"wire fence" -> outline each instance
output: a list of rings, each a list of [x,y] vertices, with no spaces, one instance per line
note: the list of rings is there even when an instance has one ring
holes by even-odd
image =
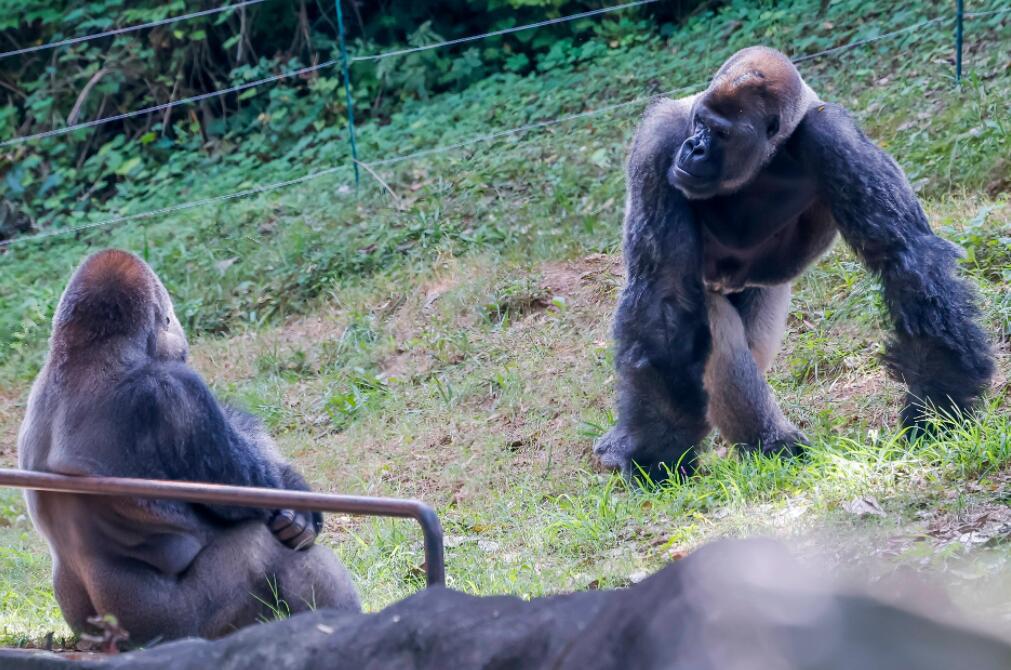
[[[351,62],[373,61],[435,49],[448,47],[485,39],[563,23],[656,3],[661,0],[640,0],[620,5],[583,12],[523,25],[425,45],[395,50],[377,54],[350,57]]]
[[[332,66],[339,61],[330,60],[315,65],[218,90],[123,113],[108,116],[64,127],[13,138],[0,143],[1,148],[65,134],[106,124],[156,113],[162,111],[234,93],[240,92],[284,79],[306,75]]]
[[[293,186],[346,170],[356,170],[359,164],[365,166],[374,174],[372,167],[390,165],[452,151],[514,135],[519,135],[557,125],[645,103],[660,96],[667,96],[702,89],[707,82],[702,81],[663,92],[638,96],[628,100],[521,126],[480,134],[462,141],[372,161],[359,161],[356,150],[352,147],[352,163],[315,170],[301,176],[215,196],[207,197],[133,214],[118,216],[73,227],[53,229],[0,241],[0,248],[62,236],[68,236],[129,222],[155,218],[192,209],[249,197]],[[1,148],[156,112],[224,95],[239,92],[292,77],[301,76],[336,65],[340,60],[332,59],[315,65],[187,98],[69,126],[6,140],[0,143]],[[441,48],[633,8],[654,3],[660,0],[639,0],[633,2],[565,16],[506,29],[426,45],[362,56],[346,57],[346,63],[378,60],[432,49]],[[60,46],[160,25],[257,4],[266,0],[249,0],[226,6],[139,25],[0,54],[0,57]],[[939,16],[903,28],[792,58],[795,64],[835,55],[863,46],[952,20],[951,16]],[[958,13],[954,19],[959,22],[964,18],[979,18],[1011,12],[1010,7],[986,12]],[[349,136],[353,138],[354,126],[349,97]],[[345,70],[344,84],[350,95],[351,81]],[[960,64],[961,39],[956,47]]]
[[[92,128],[106,124],[152,114],[162,111],[244,91],[287,79],[301,77],[332,67],[339,63],[339,59],[330,59],[320,63],[221,89],[128,112],[111,115],[64,127],[13,138],[0,142],[0,149],[15,145]],[[525,31],[655,3],[661,0],[638,0],[638,1],[591,11],[573,14],[548,20],[437,43],[375,54],[349,57],[347,62],[375,61],[417,52],[447,47],[497,36]],[[0,57],[19,54],[81,42],[99,38],[163,25],[238,8],[251,4],[258,4],[267,0],[247,0],[249,1],[218,8],[92,35],[4,53]],[[345,31],[340,30],[342,38]]]
[[[13,50],[0,53],[0,59],[52,49],[69,46],[94,40],[172,24],[197,18],[230,11],[265,2],[268,0],[243,0],[243,1],[232,4],[140,24],[117,28],[101,32]]]

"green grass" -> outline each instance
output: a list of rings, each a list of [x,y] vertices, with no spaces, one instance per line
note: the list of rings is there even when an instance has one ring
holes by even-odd
[[[50,576],[50,564],[45,542],[32,530],[19,495],[11,491],[0,491],[0,601],[0,642],[6,645],[20,645],[40,637],[49,631],[67,631],[53,597]]]
[[[928,523],[954,524],[983,510],[1007,507],[1008,381],[1011,334],[1011,208],[1007,201],[1011,77],[1005,59],[1011,24],[998,18],[967,23],[966,83],[957,91],[951,80],[949,29],[937,26],[803,65],[802,72],[823,97],[848,105],[906,169],[921,194],[935,229],[969,249],[963,268],[978,286],[987,326],[998,346],[1000,378],[979,421],[911,446],[894,429],[903,389],[887,378],[877,359],[886,323],[875,283],[841,244],[797,284],[785,345],[770,378],[785,411],[814,441],[806,461],[735,457],[713,436],[701,476],[687,484],[640,493],[593,467],[591,442],[612,423],[613,364],[608,323],[619,286],[623,155],[640,108],[629,108],[378,170],[397,200],[367,176],[356,198],[344,173],[257,198],[10,251],[0,261],[0,434],[12,445],[28,386],[42,358],[52,306],[73,266],[91,249],[113,244],[145,253],[166,280],[193,340],[193,363],[222,396],[263,416],[284,451],[320,490],[419,497],[437,506],[446,531],[449,585],[471,592],[528,595],[625,584],[710,538],[762,532],[792,538],[801,550],[858,572],[872,561],[884,571],[902,565],[944,570],[957,555],[1006,557],[1005,545],[970,552],[927,533]],[[361,129],[365,159],[458,141],[491,128],[507,128],[702,80],[735,48],[757,42],[812,51],[935,16],[933,3],[909,2],[885,12],[860,1],[833,2],[826,18],[809,22],[819,3],[799,0],[758,8],[735,2],[722,15],[693,18],[668,44],[650,43],[536,77],[495,79],[405,110],[385,126]],[[327,536],[351,569],[369,609],[378,608],[421,587],[421,534],[410,522],[331,516]],[[62,628],[49,589],[45,548],[36,535],[0,524],[0,642],[21,643]],[[858,496],[875,496],[888,516],[858,519],[841,506]],[[5,497],[2,518],[13,524],[23,512],[18,497]],[[206,187],[223,193],[239,183],[216,174]],[[118,211],[138,211],[160,203],[131,201]],[[13,462],[10,447],[0,445],[0,460]],[[995,558],[983,574],[993,574],[1004,564]],[[263,176],[247,172],[234,178],[256,182]]]

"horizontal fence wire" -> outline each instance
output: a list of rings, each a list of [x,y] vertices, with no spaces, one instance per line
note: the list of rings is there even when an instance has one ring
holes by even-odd
[[[792,62],[796,64],[817,58],[845,51],[882,40],[888,39],[938,23],[953,19],[950,17],[936,17],[893,31],[876,36],[866,38],[811,54],[800,56],[792,59]]]
[[[702,84],[682,87],[665,92],[638,97],[627,101],[608,105],[595,109],[568,115],[473,137],[457,143],[430,148],[398,156],[367,162],[373,166],[394,164],[441,153],[450,152],[476,144],[492,141],[504,137],[523,133],[583,118],[594,116],[617,109],[644,103],[656,98],[696,88]]]
[[[111,226],[131,221],[148,219],[217,203],[253,196],[309,181],[350,168],[351,164],[325,168],[299,177],[244,190],[134,214],[121,216],[75,227],[52,230],[0,241],[0,249],[23,243],[27,243],[57,236],[72,235],[98,228]],[[473,137],[457,143],[425,149],[393,157],[362,163],[371,166],[389,165],[437,154],[454,151],[469,146],[576,120],[643,103],[655,98],[701,88],[707,82],[699,82],[692,85],[679,87],[665,92],[637,97],[629,100],[585,111]],[[901,35],[945,20],[950,17],[938,17],[873,37],[858,40],[810,54],[801,55],[791,59],[794,64],[844,52],[867,44]]]
[[[1011,7],[1008,7],[1000,9],[987,11],[973,12],[968,12],[963,14],[963,18],[977,18],[991,16],[1011,12]]]
[[[0,149],[36,140],[58,136],[110,123],[146,115],[250,89],[266,84],[323,70],[337,64],[337,59],[332,59],[311,66],[218,90],[160,104],[141,109],[108,116],[64,127],[13,138],[0,142]],[[374,60],[488,38],[493,36],[532,29],[654,3],[661,0],[639,0],[631,3],[589,11],[516,27],[433,44],[372,55],[353,57],[348,62]],[[242,6],[239,3],[207,12],[217,11]],[[97,38],[106,34],[98,34],[92,37],[76,38],[80,40]],[[176,18],[176,20],[199,15],[199,13]],[[146,24],[130,29],[139,29],[155,24]],[[250,0],[250,2],[262,2],[266,0]],[[117,34],[114,30],[107,34]],[[171,22],[167,18],[162,22]],[[127,32],[127,28],[120,31]]]
[[[330,60],[325,62],[292,71],[237,85],[228,88],[177,100],[141,109],[83,122],[69,126],[9,139],[0,143],[0,148],[11,146],[35,140],[62,135],[112,122],[138,117],[224,95],[239,92],[284,79],[309,74],[336,64],[337,60]]]
[[[0,53],[0,59],[52,49],[76,44],[98,39],[161,26],[228,11],[262,3],[267,0],[245,0],[228,5],[162,19],[141,24],[112,29],[101,32],[13,50]]]
[[[152,218],[213,204],[247,197],[276,190],[311,180],[350,168],[350,166],[342,165],[319,170],[300,177],[226,194],[205,198],[176,205],[129,215],[125,215],[66,229],[59,229],[47,231],[33,235],[0,241],[0,248],[4,248],[23,241],[27,242],[40,240],[52,237],[79,233],[98,228],[111,226],[127,222]]]
[[[356,56],[351,58],[351,62],[372,61],[456,45],[498,36],[529,30],[623,10],[659,2],[661,0],[640,0],[616,6],[597,9],[533,23],[440,42],[395,50],[376,54]]]
[[[152,218],[225,201],[248,197],[302,183],[344,170],[351,170],[351,165],[340,165],[312,172],[297,178],[276,182],[258,187],[135,214],[121,216],[75,227],[55,230],[0,241],[0,248],[44,239],[50,237],[76,234],[97,228],[111,226],[130,221]],[[608,112],[616,109],[646,102],[657,97],[689,89],[693,87],[682,87],[668,92],[644,96],[594,109],[478,136],[455,144],[441,146],[370,162],[360,161],[364,164],[372,166],[394,164],[430,155],[454,151],[468,146],[530,131]]]

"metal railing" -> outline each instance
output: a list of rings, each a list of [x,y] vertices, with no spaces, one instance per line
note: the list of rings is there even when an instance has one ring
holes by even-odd
[[[443,534],[438,517],[431,507],[419,500],[360,496],[225,485],[207,483],[108,477],[74,477],[40,472],[0,468],[0,487],[106,496],[123,496],[272,509],[300,509],[370,516],[412,518],[421,526],[424,544],[426,583],[428,587],[445,584]]]

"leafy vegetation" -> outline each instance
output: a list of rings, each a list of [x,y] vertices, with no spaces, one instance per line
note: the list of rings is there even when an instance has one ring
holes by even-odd
[[[989,561],[962,584],[981,584],[1008,564],[1006,544],[969,552],[955,529],[1006,509],[1011,318],[1008,182],[1011,23],[1007,14],[966,20],[965,83],[957,90],[952,80],[950,23],[938,24],[804,63],[801,71],[821,96],[852,108],[872,136],[894,154],[917,186],[937,231],[967,248],[964,271],[973,278],[1000,355],[1001,378],[981,419],[932,442],[906,444],[894,430],[902,389],[886,378],[877,357],[884,319],[875,283],[841,245],[798,284],[785,347],[771,377],[785,410],[816,442],[807,461],[724,457],[727,447],[713,437],[702,476],[685,486],[635,493],[614,477],[593,471],[589,445],[613,420],[609,318],[621,280],[619,246],[625,149],[641,103],[394,164],[378,161],[702,82],[737,47],[763,42],[799,56],[935,18],[936,4],[918,0],[886,7],[850,0],[790,2],[731,2],[717,12],[697,12],[668,34],[631,27],[619,37],[571,42],[548,67],[508,68],[391,103],[360,127],[361,155],[372,164],[356,193],[335,106],[293,136],[283,136],[312,104],[339,105],[340,95],[275,87],[244,102],[282,108],[275,144],[256,145],[274,130],[232,135],[230,154],[195,128],[191,145],[175,144],[157,160],[126,138],[117,149],[123,162],[145,157],[112,187],[44,226],[71,226],[249,188],[341,165],[334,173],[257,196],[8,247],[0,259],[0,460],[9,463],[28,385],[41,362],[53,306],[72,268],[88,251],[113,244],[143,253],[164,278],[193,341],[194,363],[222,395],[262,416],[283,447],[320,490],[422,497],[437,506],[446,528],[451,585],[472,592],[530,594],[624,584],[714,536],[764,531],[798,539],[801,549],[857,571],[889,571],[901,565],[944,567],[986,554]],[[0,633],[9,644],[65,632],[49,592],[44,544],[25,526],[17,495],[0,497]],[[410,523],[330,517],[328,536],[355,574],[369,608],[379,607],[420,587],[420,536]],[[979,611],[1007,610],[986,588],[959,591]],[[876,497],[884,516],[857,517],[842,508],[855,497]],[[49,161],[46,145],[18,144],[18,160]],[[89,176],[53,188],[90,188]]]
[[[339,71],[334,2],[281,2],[271,1],[50,50],[33,51],[0,61],[0,141],[86,124],[81,130],[0,148],[0,238],[86,220],[100,203],[119,204],[149,199],[171,186],[175,194],[187,194],[202,183],[207,170],[227,169],[240,183],[260,163],[270,163],[276,172],[288,172],[292,165],[336,160],[329,147],[346,143],[346,108]],[[548,26],[540,30],[495,37],[454,50],[432,50],[354,66],[353,91],[358,116],[385,123],[408,102],[423,100],[438,92],[461,90],[497,71],[521,75],[567,65],[653,38],[643,10],[632,9],[602,18]],[[369,55],[400,46],[422,46],[460,35],[512,27],[530,20],[587,10],[587,3],[562,0],[489,0],[482,2],[347,3],[352,9],[347,24],[353,54]],[[0,0],[0,32],[11,46],[32,46],[187,14],[196,9],[182,0],[125,5],[122,0],[70,3],[63,0]],[[233,86],[240,90],[149,114],[132,115],[133,111],[172,103]],[[661,15],[676,16],[695,3],[685,2],[662,10]],[[92,127],[87,121],[122,115],[117,121]],[[281,75],[284,80],[253,86]]]

